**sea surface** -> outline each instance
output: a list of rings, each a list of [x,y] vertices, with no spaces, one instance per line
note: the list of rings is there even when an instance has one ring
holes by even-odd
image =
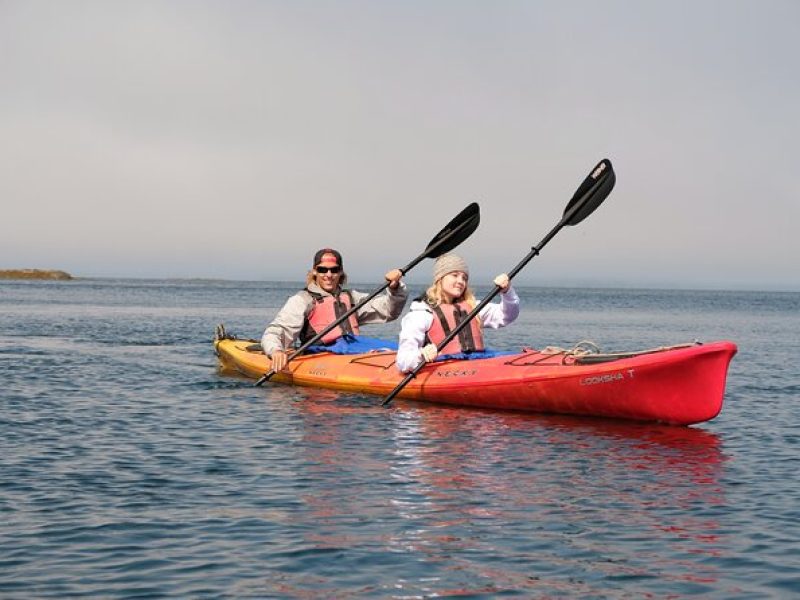
[[[497,349],[572,345],[588,339],[607,351],[636,350],[697,340],[729,339],[737,343],[721,414],[711,422],[689,427],[442,407],[398,400],[382,409],[380,397],[269,385],[256,389],[248,379],[220,375],[211,343],[216,323],[241,337],[257,337],[298,283],[87,279],[64,282],[0,281],[0,598],[721,598],[786,598],[800,595],[800,293],[521,288],[522,316],[512,327],[486,335]],[[395,322],[365,330],[376,336],[396,336]]]

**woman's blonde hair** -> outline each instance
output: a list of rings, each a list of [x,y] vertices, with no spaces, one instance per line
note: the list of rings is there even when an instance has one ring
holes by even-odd
[[[427,303],[434,307],[446,303],[445,301],[446,297],[442,288],[442,278],[438,278],[426,291],[425,296]],[[466,302],[472,310],[476,305],[475,297],[470,287],[467,285],[461,297],[454,299],[453,303],[460,302]]]
[[[316,283],[316,279],[317,275],[316,271],[313,269],[307,273],[306,282],[306,288],[313,283]],[[346,285],[347,279],[346,273],[343,270],[340,275],[339,282],[339,287],[342,288]]]

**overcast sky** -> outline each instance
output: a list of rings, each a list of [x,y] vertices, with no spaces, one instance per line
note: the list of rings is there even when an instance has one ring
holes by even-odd
[[[378,282],[384,270],[411,262],[443,226],[471,201],[481,203],[482,225],[458,250],[470,263],[474,280],[509,270],[556,225],[576,188],[601,157],[612,160],[618,184],[604,204],[579,226],[563,229],[516,279],[521,284],[800,290],[800,1],[409,1],[0,1],[0,268],[56,268],[78,276],[189,277],[265,280],[301,280],[319,246],[340,248],[352,281]],[[431,261],[425,260],[408,277],[421,284],[430,278]]]

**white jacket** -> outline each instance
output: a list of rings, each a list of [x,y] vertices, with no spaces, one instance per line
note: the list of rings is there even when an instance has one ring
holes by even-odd
[[[409,311],[402,319],[396,363],[397,368],[402,372],[409,372],[415,369],[423,360],[421,350],[425,343],[426,335],[433,322],[434,314],[430,306],[425,301],[413,301]],[[488,304],[477,314],[484,328],[496,329],[510,324],[519,316],[520,303],[519,298],[514,288],[510,285],[506,292],[500,294],[501,302]]]

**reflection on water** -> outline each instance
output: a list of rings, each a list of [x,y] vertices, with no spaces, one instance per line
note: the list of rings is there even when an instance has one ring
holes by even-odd
[[[603,594],[610,578],[656,578],[664,582],[713,585],[719,577],[714,567],[704,566],[703,556],[718,556],[725,551],[724,534],[713,511],[726,503],[719,478],[725,458],[718,436],[705,430],[558,416],[541,416],[400,403],[389,412],[390,429],[353,431],[353,417],[384,410],[374,398],[349,399],[334,392],[304,389],[297,407],[302,416],[306,477],[331,481],[304,494],[309,530],[306,541],[317,548],[389,548],[390,553],[418,555],[426,565],[421,574],[403,581],[405,593],[446,594],[492,594],[503,590]],[[389,444],[382,453],[366,455],[362,443],[354,446],[352,436],[390,436]],[[465,587],[439,589],[437,580],[452,582],[462,576]],[[383,495],[366,494],[378,482],[391,492]],[[395,523],[392,536],[386,539],[387,521]],[[564,572],[574,573],[571,584],[564,581]],[[369,525],[378,520],[384,524],[379,530]],[[489,533],[503,530],[502,538]]]

